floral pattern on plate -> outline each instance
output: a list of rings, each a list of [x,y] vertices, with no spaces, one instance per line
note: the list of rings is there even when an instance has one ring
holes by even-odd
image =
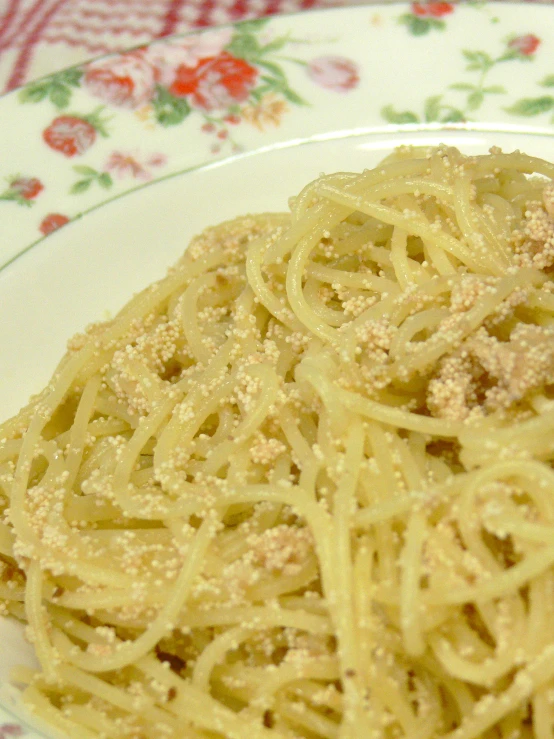
[[[278,126],[290,107],[306,105],[307,101],[290,84],[282,64],[285,53],[294,40],[291,34],[278,35],[267,32],[269,19],[265,18],[205,32],[177,38],[93,61],[78,69],[67,70],[30,84],[21,90],[19,97],[22,103],[37,103],[47,99],[58,109],[65,109],[71,104],[75,90],[81,88],[103,105],[88,113],[66,113],[56,116],[43,132],[43,139],[50,148],[68,157],[83,155],[100,136],[109,137],[109,119],[105,111],[114,108],[136,113],[142,121],[166,127],[182,124],[190,115],[200,119],[202,132],[212,137],[211,154],[219,154],[226,147],[233,152],[241,151],[241,146],[234,141],[231,128],[245,122],[262,131],[269,126]],[[316,85],[342,93],[354,89],[359,83],[358,66],[350,59],[340,56],[322,56],[309,61],[288,56],[285,60],[306,69],[308,76]]]
[[[37,152],[34,160],[2,172],[6,185],[0,192],[0,208],[19,206],[13,230],[25,234],[27,246],[101,203],[166,176],[262,146],[300,137],[304,139],[362,121],[368,126],[437,124],[448,125],[482,120],[493,113],[503,119],[544,119],[554,108],[554,97],[547,88],[554,84],[552,70],[543,67],[553,43],[543,38],[546,24],[525,19],[525,28],[516,7],[505,8],[481,2],[465,3],[417,2],[402,6],[363,8],[322,12],[317,15],[260,19],[159,41],[119,54],[113,54],[34,82],[2,99],[14,119],[22,115],[33,123],[31,148]],[[456,53],[464,67],[454,73],[455,63],[446,65],[446,74],[436,68],[419,83],[415,94],[401,67],[385,84],[374,84],[380,34],[388,34],[391,58],[400,53],[421,61],[446,49],[453,62]],[[487,44],[466,48],[468,28],[485,29]],[[511,85],[511,75],[518,66],[526,85]],[[535,60],[542,62],[542,76],[534,75]],[[18,245],[0,264],[22,249]],[[418,106],[405,104],[415,96]],[[309,18],[319,19],[313,27]]]
[[[391,123],[428,123],[437,122],[446,123],[471,121],[476,112],[483,104],[487,96],[508,94],[506,87],[500,84],[489,84],[490,74],[498,65],[511,62],[527,62],[532,61],[541,44],[541,39],[534,34],[511,36],[498,56],[494,57],[484,50],[462,49],[462,55],[466,63],[467,80],[451,83],[447,89],[461,94],[465,99],[461,104],[453,101],[445,93],[428,96],[423,102],[423,112],[419,114],[411,110],[397,111],[393,105],[386,105],[381,111],[384,118]],[[551,109],[546,101],[549,98],[543,97],[540,102],[524,99],[516,101],[505,111],[514,115],[534,115]],[[546,78],[546,84],[551,83],[554,87],[554,75]]]
[[[409,13],[403,13],[398,19],[400,23],[404,24],[412,35],[417,36],[425,35],[432,30],[443,30],[447,27],[444,18],[454,12],[455,7],[453,3],[447,2],[437,2],[428,1],[424,2],[412,2]]]

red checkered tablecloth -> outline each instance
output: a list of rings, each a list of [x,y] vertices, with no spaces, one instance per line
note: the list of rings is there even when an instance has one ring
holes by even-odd
[[[97,55],[120,50],[179,32],[272,14],[343,5],[357,4],[356,0],[0,0],[0,91],[10,90],[30,80],[78,63]],[[540,2],[551,2],[554,0],[536,0]]]

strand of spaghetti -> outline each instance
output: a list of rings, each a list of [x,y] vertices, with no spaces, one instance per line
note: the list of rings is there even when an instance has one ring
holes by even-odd
[[[339,205],[350,207],[352,211],[360,211],[391,225],[399,227],[420,238],[426,242],[432,243],[458,259],[468,267],[477,272],[483,272],[495,275],[501,273],[486,254],[484,261],[478,258],[463,244],[458,240],[444,231],[432,229],[429,223],[422,219],[415,219],[404,214],[392,207],[367,201],[363,196],[355,196],[323,184],[320,189],[321,194]]]
[[[295,730],[307,731],[311,734],[326,739],[335,739],[340,736],[340,732],[342,727],[338,729],[336,721],[326,717],[309,706],[286,698],[279,694],[276,701],[275,708],[281,718]]]
[[[333,499],[333,532],[334,558],[336,568],[340,573],[340,577],[336,578],[336,591],[326,593],[331,616],[336,626],[341,677],[344,686],[345,700],[345,714],[337,736],[343,739],[355,736],[356,732],[367,732],[371,727],[362,708],[363,686],[359,678],[361,674],[356,625],[354,621],[353,564],[351,544],[351,521],[356,499],[356,492],[365,442],[363,425],[360,419],[354,419],[351,423],[345,445],[344,470]]]
[[[336,283],[347,287],[360,288],[382,293],[383,292],[392,293],[398,296],[399,292],[398,286],[394,281],[384,277],[377,276],[369,272],[363,273],[353,272],[332,268],[317,262],[312,262],[306,268],[306,274],[321,281],[332,284]]]
[[[235,713],[201,690],[179,678],[174,674],[164,668],[151,657],[144,657],[137,662],[137,666],[146,676],[150,676],[169,688],[174,688],[176,696],[168,705],[168,710],[179,716],[183,715],[187,718],[196,726],[222,733],[232,739],[285,739],[284,735],[279,732],[269,730],[246,721],[239,715]]]
[[[264,259],[264,254],[267,248],[266,240],[260,240],[250,244],[248,250],[246,257],[246,271],[248,283],[255,294],[257,299],[267,310],[272,315],[292,331],[303,331],[302,324],[295,315],[281,304],[278,296],[272,293],[263,277],[262,270]]]
[[[125,451],[121,456],[113,475],[113,494],[114,500],[121,510],[130,515],[134,515],[140,518],[144,516],[144,506],[140,499],[132,499],[128,489],[131,472],[133,471],[137,459],[146,442],[156,433],[175,405],[175,398],[169,398],[156,409],[140,424],[127,444]]]
[[[279,379],[274,369],[266,365],[251,365],[245,370],[245,374],[255,380],[260,380],[260,385],[256,399],[252,403],[252,408],[244,416],[232,433],[234,440],[245,439],[255,433],[266,418],[269,412],[270,408],[276,401],[279,388]]]
[[[301,610],[288,610],[281,608],[273,608],[258,606],[242,606],[233,608],[215,608],[203,611],[184,610],[180,618],[180,623],[184,626],[199,628],[239,624],[245,624],[248,629],[279,627],[300,629],[312,634],[327,635],[334,633],[334,627],[328,617],[321,616]]]
[[[290,306],[296,316],[304,327],[309,329],[313,334],[324,341],[329,341],[332,345],[336,340],[336,330],[323,323],[310,308],[303,294],[302,283],[309,256],[317,243],[331,229],[351,212],[348,207],[336,206],[331,206],[328,212],[318,224],[317,228],[300,240],[292,252],[286,275],[286,290]]]
[[[209,415],[215,412],[223,399],[232,392],[236,383],[237,369],[233,369],[229,375],[222,373],[223,377],[210,384],[211,392],[206,397],[206,388],[197,388],[189,393],[181,403],[176,404],[171,416],[159,435],[154,453],[154,467],[159,468],[163,465],[167,466],[171,464],[171,454],[176,448],[183,447],[192,441],[197,430]],[[137,438],[136,445],[133,441],[137,453],[141,439]],[[143,439],[144,444],[151,435]]]
[[[374,185],[383,183],[387,180],[407,180],[413,177],[420,177],[426,174],[429,167],[429,160],[423,150],[422,157],[416,157],[404,160],[385,160],[379,164],[376,168],[367,170],[358,175],[353,181],[342,184],[345,190],[356,193],[364,191]]]
[[[410,372],[421,371],[426,367],[431,366],[443,355],[461,342],[490,316],[511,293],[518,288],[537,281],[542,282],[543,278],[537,271],[530,269],[521,269],[515,274],[509,275],[500,279],[493,292],[487,294],[476,300],[474,306],[464,313],[448,318],[448,330],[437,331],[419,348],[403,360],[394,362],[391,371],[402,376],[408,376]]]
[[[401,288],[405,290],[408,286],[414,282],[413,274],[407,254],[407,248],[408,232],[395,226],[391,240],[391,259],[397,281]]]
[[[68,491],[72,488],[78,473],[84,451],[90,418],[93,412],[95,400],[100,386],[100,377],[93,377],[87,383],[84,389],[79,402],[72,427],[70,431],[69,445],[66,454],[66,472],[64,484]]]
[[[317,475],[322,466],[321,461],[317,459],[312,449],[300,431],[296,422],[296,419],[288,406],[284,406],[281,410],[279,418],[280,426],[289,445],[299,459],[302,472],[299,482],[300,486],[309,494],[311,499],[316,500],[316,494],[315,487]]]
[[[16,540],[14,534],[7,524],[0,522],[0,554],[8,557],[13,558],[13,546]]]
[[[34,646],[35,652],[47,681],[55,681],[58,676],[58,668],[60,660],[52,646],[48,633],[47,615],[43,607],[43,585],[44,577],[39,562],[33,560],[28,567],[25,595],[25,612],[34,636]]]
[[[396,197],[403,194],[418,192],[422,195],[434,197],[439,201],[443,201],[449,204],[453,204],[455,200],[455,190],[443,182],[427,180],[420,177],[387,180],[363,187],[359,177],[344,183],[333,183],[335,187],[343,186],[345,190],[354,193],[363,192],[365,198],[369,201],[378,201]],[[318,180],[322,184],[328,186],[332,184],[330,179],[325,177]],[[316,191],[324,195],[326,191],[320,192],[321,185],[317,185]]]
[[[38,718],[43,720],[47,727],[48,734],[53,735],[53,739],[67,739],[71,734],[75,728],[73,722],[65,716],[62,710],[55,707],[49,699],[38,688],[33,685],[29,685],[22,694],[23,701],[31,707]],[[79,739],[98,739],[98,734],[90,730],[83,726],[79,726]]]
[[[405,536],[405,543],[400,559],[401,576],[400,583],[400,621],[404,643],[407,653],[413,656],[419,656],[424,652],[425,648],[421,625],[421,599],[420,582],[422,571],[422,551],[426,536],[424,516],[416,511],[410,518]]]
[[[457,437],[464,426],[460,423],[421,415],[388,406],[364,397],[357,393],[338,388],[333,388],[334,394],[346,409],[356,412],[363,416],[383,423],[388,425],[445,438]]]
[[[483,711],[478,710],[480,706],[478,702],[472,715],[464,717],[460,727],[445,735],[443,739],[477,739],[508,714],[527,700],[538,689],[554,678],[554,646],[550,645],[538,656],[516,675],[510,687],[498,696],[486,696],[482,699],[483,703]]]
[[[348,316],[342,311],[330,308],[325,304],[321,298],[321,282],[309,276],[304,283],[304,297],[310,309],[323,323],[327,324],[332,328],[336,328],[345,324],[348,320]]]
[[[340,671],[337,659],[333,656],[321,655],[307,660],[300,664],[288,663],[282,663],[269,673],[264,674],[254,689],[254,699],[262,700],[263,697],[268,700],[289,683],[297,679],[307,678],[331,682],[340,678]]]
[[[554,562],[554,546],[543,547],[538,551],[525,557],[525,559],[508,569],[495,574],[494,578],[475,586],[460,587],[449,592],[427,590],[424,594],[424,602],[432,605],[447,604],[451,605],[469,602],[477,603],[499,597],[512,590],[516,590],[524,585],[530,580],[547,570]]]
[[[206,364],[209,360],[211,356],[211,352],[207,345],[199,325],[198,318],[198,307],[197,303],[202,292],[212,289],[217,285],[217,273],[206,273],[199,276],[192,282],[187,287],[183,293],[181,307],[181,324],[188,344],[192,353],[196,360]]]
[[[195,577],[199,574],[202,568],[204,555],[213,537],[217,519],[213,513],[204,519],[189,550],[187,559],[180,572],[174,585],[173,590],[167,601],[147,629],[135,640],[131,644],[123,643],[118,650],[110,655],[97,656],[81,652],[74,654],[72,649],[63,648],[64,655],[68,661],[76,666],[91,672],[104,672],[117,669],[136,661],[149,652],[173,627],[187,599]]]
[[[548,162],[540,158],[532,156],[515,151],[515,152],[508,154],[500,152],[493,152],[489,155],[480,155],[473,158],[474,162],[474,175],[482,176],[493,171],[498,168],[523,172],[529,174],[536,173],[541,174],[550,179],[554,179],[554,164]]]
[[[140,715],[145,713],[147,709],[153,706],[155,701],[152,697],[144,693],[137,696],[133,696],[126,693],[119,688],[96,676],[87,673],[70,664],[63,664],[59,670],[59,675],[62,680],[96,696],[101,699],[131,714],[137,713]]]
[[[291,224],[286,230],[277,234],[277,238],[270,241],[266,244],[265,253],[262,260],[262,265],[274,264],[284,260],[297,244],[320,227],[322,222],[329,213],[329,202],[321,201],[311,205],[306,209],[293,205],[291,212]],[[303,194],[301,193],[298,199],[300,205]],[[310,186],[305,188],[306,192]]]
[[[453,201],[456,219],[466,242],[471,245],[476,252],[489,252],[501,263],[503,271],[510,265],[511,261],[507,247],[502,247],[497,237],[492,234],[481,215],[477,213],[476,208],[471,201],[471,180],[466,176],[462,175],[456,179],[454,186],[455,197]]]
[[[99,711],[93,709],[90,705],[84,706],[73,703],[71,710],[71,720],[74,725],[81,725],[86,729],[96,732],[95,736],[102,735],[109,737],[117,736],[118,731],[116,722],[107,718]]]
[[[512,647],[496,653],[494,657],[489,657],[481,662],[465,658],[456,651],[448,640],[432,634],[429,639],[429,643],[436,657],[444,667],[448,674],[465,682],[486,687],[492,686],[497,680],[511,671],[514,666],[516,649]]]
[[[247,639],[252,633],[251,630],[241,627],[236,627],[230,629],[216,637],[204,650],[197,660],[194,666],[192,678],[192,684],[204,691],[209,692],[210,679],[213,668],[224,661],[227,652],[238,649],[241,643]]]
[[[519,539],[531,542],[539,543],[547,545],[554,541],[554,525],[546,525],[533,523],[525,520],[521,517],[515,517],[511,516],[507,513],[502,512],[496,513],[494,512],[484,517],[484,524],[502,534],[509,534]]]
[[[423,310],[414,315],[407,318],[398,329],[392,340],[389,352],[389,356],[398,364],[403,363],[403,358],[410,355],[417,346],[417,343],[412,343],[412,339],[420,332],[426,331],[427,335],[432,335],[435,330],[442,320],[448,317],[449,314],[447,308],[435,307],[427,310]]]
[[[553,726],[549,696],[549,687],[545,686],[538,690],[533,697],[532,701],[533,721],[533,729],[537,739],[551,739],[554,735]]]
[[[469,472],[462,481],[465,487],[466,482],[476,489],[481,488],[494,481],[513,478],[524,484],[527,494],[531,496],[541,514],[547,521],[554,522],[554,501],[549,491],[554,489],[554,470],[549,466],[539,461],[524,459],[513,459],[495,462],[486,467]],[[532,423],[536,420],[532,418],[530,422],[523,422],[523,424]],[[501,430],[490,434],[502,433]]]

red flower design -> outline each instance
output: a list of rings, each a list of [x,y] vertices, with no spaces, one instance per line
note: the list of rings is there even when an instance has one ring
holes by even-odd
[[[92,94],[113,105],[134,108],[138,107],[146,103],[152,98],[155,88],[155,69],[144,57],[144,52],[135,51],[89,64],[86,69],[83,81]]]
[[[68,157],[72,157],[77,154],[81,154],[87,150],[94,142],[96,138],[96,130],[92,123],[84,118],[70,115],[63,115],[54,119],[50,125],[43,132],[43,138],[47,145],[54,150],[62,153]]]
[[[52,232],[60,228],[71,220],[66,216],[62,214],[56,213],[51,213],[46,216],[42,221],[39,227],[40,231],[45,235],[47,235]]]
[[[195,67],[179,66],[176,70],[175,78],[169,89],[172,94],[178,97],[190,96],[190,100],[194,106],[205,111],[227,108],[234,103],[242,102],[246,100],[257,79],[258,71],[245,61],[234,56],[225,51],[217,56],[201,59]]]
[[[519,36],[510,40],[508,44],[509,48],[513,49],[525,56],[530,56],[535,53],[541,42],[541,40],[536,36],[532,34],[526,34],[528,35]]]
[[[309,63],[307,70],[310,77],[315,83],[325,88],[338,92],[346,92],[354,88],[358,85],[359,81],[358,67],[354,62],[344,57],[329,56],[316,58]]]
[[[444,2],[412,2],[412,13],[421,17],[431,17],[438,18],[451,13],[454,11],[454,7],[452,3]]]
[[[19,177],[10,182],[10,189],[21,198],[25,200],[31,200],[37,197],[38,194],[45,188],[39,179],[35,178]]]

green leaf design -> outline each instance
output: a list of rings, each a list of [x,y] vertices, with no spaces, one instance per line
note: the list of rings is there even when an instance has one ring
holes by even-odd
[[[544,96],[536,98],[523,98],[519,100],[513,105],[506,109],[507,112],[516,115],[528,117],[535,116],[554,109],[554,97],[550,96]]]
[[[466,117],[462,111],[458,109],[454,108],[450,108],[446,114],[441,117],[441,122],[446,123],[466,122]]]
[[[235,35],[227,47],[228,51],[235,56],[251,62],[257,62],[263,54],[262,48],[255,37],[255,35],[240,33]]]
[[[398,111],[391,105],[381,108],[381,114],[384,119],[391,123],[398,124],[404,124],[419,123],[419,117],[414,113],[410,111]]]
[[[261,53],[268,54],[273,52],[278,51],[285,47],[289,40],[289,37],[285,35],[270,42],[261,48]]]
[[[435,122],[439,120],[441,108],[440,104],[442,97],[441,95],[438,95],[429,97],[425,100],[424,109],[425,122]]]
[[[260,60],[258,63],[259,66],[265,69],[273,74],[273,76],[285,82],[286,82],[286,77],[279,65],[273,62],[269,62],[265,60]],[[266,80],[268,78],[263,76],[262,79]]]
[[[428,21],[431,27],[438,30],[444,30],[446,26],[445,22],[442,20],[435,18],[429,18]]]
[[[21,90],[19,94],[19,100],[23,103],[36,103],[41,101],[48,95],[48,87],[41,83],[34,83],[36,84],[31,84]]]
[[[0,194],[0,201],[11,201],[15,202],[19,205],[26,207],[31,207],[34,205],[34,201],[27,199],[22,197],[20,193],[10,188],[7,190]]]
[[[242,33],[247,32],[256,32],[260,30],[270,21],[269,17],[264,17],[262,18],[243,21],[237,24],[237,30]]]
[[[69,88],[65,86],[60,84],[55,83],[51,85],[50,90],[49,97],[51,101],[57,108],[61,109],[66,108],[69,104],[71,97],[71,92]]]
[[[111,176],[108,172],[102,172],[98,178],[98,182],[102,188],[107,189],[111,187],[113,183],[113,180]]]
[[[501,85],[492,85],[483,88],[483,92],[487,94],[504,94],[506,93],[506,89]]]
[[[158,86],[156,96],[153,101],[153,104],[156,120],[164,126],[168,126],[180,124],[191,112],[191,108],[186,98],[179,98],[174,96],[164,87]]]
[[[512,61],[518,59],[522,61],[529,59],[516,49],[509,49],[503,53],[496,61],[501,62]]]
[[[296,105],[302,105],[306,106],[308,104],[304,99],[291,89],[287,86],[281,87],[281,92],[288,101]]]
[[[476,86],[468,83],[455,83],[450,85],[449,84],[449,89],[451,89],[461,91],[472,91],[476,89]]]
[[[399,22],[404,24],[407,26],[410,33],[415,36],[419,36],[426,35],[431,29],[431,24],[429,19],[423,18],[411,14],[407,14],[399,17]]]
[[[554,74],[550,74],[545,77],[539,84],[544,87],[554,87]]]
[[[22,90],[19,95],[20,101],[24,103],[29,102],[35,103],[44,100],[47,96],[55,106],[60,109],[67,107],[71,98],[71,87],[78,87],[83,73],[82,70],[74,68],[57,73],[46,78],[30,84]]]
[[[485,72],[493,66],[494,66],[494,60],[486,52],[478,50],[477,51],[463,50],[463,55],[469,63],[466,68],[469,71],[473,71],[477,70]]]
[[[59,81],[68,85],[78,87],[83,74],[83,72],[80,68],[72,68],[63,71],[53,76],[53,78]]]
[[[70,194],[81,194],[89,189],[93,179],[84,179],[74,183],[70,189]]]
[[[468,96],[467,103],[468,109],[472,111],[478,109],[482,104],[484,100],[484,95],[482,91],[478,90],[472,93]]]
[[[87,177],[94,177],[98,174],[96,170],[90,166],[84,165],[74,165],[73,170],[79,174],[85,175]]]

